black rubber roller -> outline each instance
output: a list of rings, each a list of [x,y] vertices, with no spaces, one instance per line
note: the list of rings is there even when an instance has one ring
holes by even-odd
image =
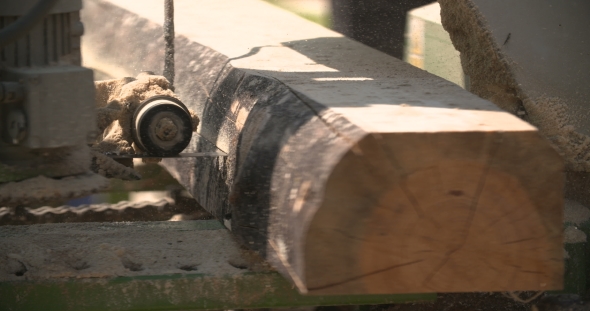
[[[192,135],[192,127],[190,113],[184,104],[177,99],[169,96],[161,95],[148,98],[142,102],[133,115],[132,124],[132,132],[134,141],[136,145],[151,155],[164,157],[177,155],[185,149],[190,142]]]

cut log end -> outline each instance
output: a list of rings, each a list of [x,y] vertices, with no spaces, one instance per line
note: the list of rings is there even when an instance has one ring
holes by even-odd
[[[411,135],[388,135],[377,139],[369,135],[359,145],[360,152],[349,152],[336,167],[326,186],[325,201],[318,209],[310,225],[305,242],[303,280],[309,294],[352,293],[388,293],[529,290],[559,289],[562,285],[561,216],[562,192],[544,193],[548,183],[562,184],[562,169],[556,153],[540,143],[537,133],[523,133],[434,134],[428,142],[413,139]],[[513,148],[521,148],[522,152],[514,152]]]

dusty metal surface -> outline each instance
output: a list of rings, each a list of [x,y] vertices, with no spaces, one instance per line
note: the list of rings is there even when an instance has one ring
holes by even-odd
[[[0,310],[175,310],[257,308],[299,306],[379,304],[435,300],[435,294],[389,295],[326,296],[301,296],[292,285],[276,272],[270,270],[251,253],[242,251],[219,222],[211,221],[62,224],[0,227],[0,248],[8,250],[8,254],[0,254],[0,260],[9,262],[0,266]],[[39,253],[36,249],[48,249]]]

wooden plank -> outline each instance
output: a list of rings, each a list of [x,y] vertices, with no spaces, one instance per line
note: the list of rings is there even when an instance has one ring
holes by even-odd
[[[359,294],[467,291],[546,290],[562,287],[562,163],[556,153],[540,138],[535,128],[451,83],[257,0],[200,2],[176,1],[177,67],[176,88],[184,102],[201,116],[199,134],[229,154],[224,158],[170,159],[163,162],[204,207],[230,228],[238,240],[272,262],[304,294]],[[87,52],[100,55],[105,62],[128,71],[158,67],[162,60],[161,38],[162,10],[160,1],[117,3],[105,0],[87,1],[85,15]],[[203,144],[196,136],[188,152],[198,152]],[[111,16],[108,22],[99,16]]]
[[[243,262],[248,264],[219,273],[209,263],[217,261],[231,269],[226,257],[228,245],[231,252],[240,253],[239,247],[218,221],[106,223],[32,225],[28,226],[0,226],[0,250],[10,250],[9,254],[0,253],[0,261],[21,255],[21,261],[30,269],[19,276],[8,276],[6,272],[10,265],[0,264],[0,310],[77,310],[188,310],[264,308],[307,306],[379,304],[431,301],[437,297],[433,294],[336,296],[301,296],[293,286],[276,272],[258,268],[252,264],[252,258],[247,255],[240,259],[233,259],[233,264]],[[113,246],[119,246],[119,252],[138,252],[155,242],[148,237],[153,234],[169,238],[174,244],[173,248],[185,248],[186,252],[175,253],[183,257],[195,257],[189,245],[198,241],[185,240],[181,243],[176,243],[181,235],[208,235],[210,243],[201,242],[200,257],[201,264],[193,271],[180,270],[167,273],[153,270],[149,262],[145,262],[143,271],[131,271],[117,275],[108,275],[109,271],[103,270],[104,277],[84,277],[84,271],[92,268],[77,270],[72,268],[70,278],[47,271],[57,271],[60,261],[48,260],[41,265],[31,266],[33,251],[37,243],[23,243],[12,245],[16,241],[55,241],[58,236],[62,245],[55,245],[50,242],[43,245],[47,253],[61,253],[59,257],[67,261],[80,254],[82,249],[87,249],[89,245],[103,250]],[[123,242],[113,244],[111,236],[118,232],[127,235],[122,240],[134,239],[137,244],[131,249]],[[172,256],[167,245],[162,247],[162,251],[152,250],[151,260],[160,260],[163,255]],[[38,277],[41,269],[47,270],[45,277]],[[87,240],[80,238],[85,234],[89,236]]]

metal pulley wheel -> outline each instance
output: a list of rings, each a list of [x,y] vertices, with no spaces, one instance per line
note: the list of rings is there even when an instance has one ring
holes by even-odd
[[[151,155],[162,156],[173,156],[178,154],[186,148],[190,141],[192,136],[192,126],[190,113],[184,104],[177,99],[169,96],[161,95],[149,98],[140,104],[133,115],[132,124],[132,133],[135,144]]]

